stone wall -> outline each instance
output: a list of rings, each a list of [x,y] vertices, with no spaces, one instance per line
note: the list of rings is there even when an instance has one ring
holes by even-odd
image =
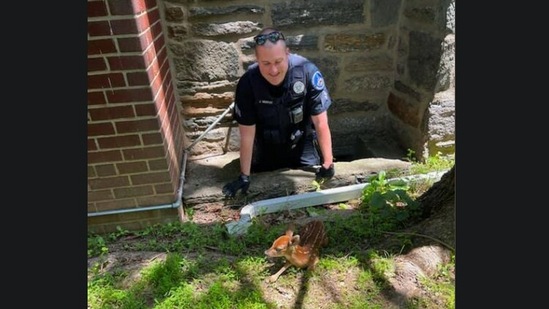
[[[454,150],[454,75],[455,25],[454,12],[455,0],[377,0],[257,1],[250,3],[244,1],[188,0],[163,0],[162,14],[170,59],[176,78],[176,87],[185,120],[184,126],[187,137],[192,141],[203,134],[233,102],[236,83],[245,70],[254,60],[252,38],[264,26],[275,26],[284,32],[291,51],[298,53],[314,61],[323,73],[333,101],[329,114],[335,157],[340,160],[374,156],[404,157],[410,148],[420,158],[440,151],[451,154]],[[199,158],[238,150],[238,130],[229,113],[190,150],[190,159]]]

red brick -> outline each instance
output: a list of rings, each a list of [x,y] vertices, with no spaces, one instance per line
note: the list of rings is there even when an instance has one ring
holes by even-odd
[[[88,100],[88,105],[97,105],[106,104],[106,100],[105,95],[103,91],[99,91],[95,92],[88,92],[87,98]]]
[[[114,1],[109,1],[109,6],[111,15],[131,15],[138,14],[148,9],[144,0],[118,0]]]
[[[136,37],[132,37],[128,38],[119,38],[117,39],[119,48],[121,52],[138,52],[142,51],[141,45],[140,38]]]
[[[117,106],[113,107],[109,107],[88,109],[88,110],[93,121],[103,120],[116,119],[127,118],[131,118],[135,117],[134,110],[132,106]]]
[[[155,77],[159,74],[160,70],[159,65],[157,61],[157,59],[155,59],[155,60],[149,67],[147,71],[148,77],[150,81],[154,80]]]
[[[135,52],[142,51],[146,49],[151,46],[154,40],[153,34],[150,29],[144,29],[142,33],[138,37],[124,38],[118,38],[118,45],[121,52]]]
[[[169,96],[167,96],[167,92],[169,87],[170,87],[170,83],[165,80],[167,79],[163,79],[162,81],[161,88],[163,96],[161,99],[166,101],[165,103],[168,107],[169,100]],[[169,106],[168,109],[169,113],[170,112],[169,110]]]
[[[137,29],[137,34],[141,34],[148,29],[155,23],[160,23],[159,18],[158,9],[138,17],[135,20],[135,25]]]
[[[167,93],[167,97],[171,98],[170,99],[170,104],[173,104],[175,107],[175,97],[173,93],[173,88],[174,90],[173,83],[171,83],[171,77],[170,79],[170,83],[168,87],[166,88],[168,89]]]
[[[162,34],[162,30],[160,22],[160,33],[155,33],[154,31],[157,27],[155,26],[151,28],[145,30],[139,38],[142,46],[144,47],[144,49],[152,45],[156,38],[158,36]]]
[[[97,201],[110,200],[114,199],[114,197],[111,191],[112,190],[100,190],[96,191],[89,191],[87,195],[88,201]]]
[[[171,83],[171,76],[169,72],[170,68],[169,60],[168,59],[165,53],[165,51],[161,51],[157,56],[157,60],[162,60],[158,63],[160,64],[160,69],[159,74],[162,78],[163,83],[164,82],[169,81],[167,82]]]
[[[105,149],[122,148],[136,146],[141,146],[141,141],[138,135],[127,135],[123,136],[116,136],[112,137],[98,138],[98,143],[101,149]]]
[[[157,113],[156,108],[154,104],[136,104],[134,106],[137,116],[156,116]]]
[[[117,163],[116,165],[120,174],[122,175],[125,174],[129,174],[145,172],[149,171],[148,168],[146,161],[140,161],[136,162],[127,162]]]
[[[108,57],[107,60],[112,71],[121,70],[134,70],[139,69],[146,70],[145,59],[141,56],[122,56],[120,57]]]
[[[146,30],[144,29],[148,28],[153,25],[159,25],[161,24],[160,21],[161,20],[160,15],[158,8],[154,8],[156,9],[149,10],[146,15],[147,16],[142,16],[144,21],[146,21],[146,28],[144,22],[143,25],[144,27],[141,29]]]
[[[169,194],[170,195],[158,195],[146,197],[141,197],[136,199],[137,201],[138,206],[145,206],[156,205],[167,204],[171,204],[175,202],[175,198],[173,195]]]
[[[109,164],[97,165],[95,167],[96,172],[99,177],[112,176],[116,175],[117,174],[116,171],[114,164],[110,163]]]
[[[149,48],[145,51],[144,51],[143,55],[146,66],[148,67],[154,62],[157,57],[156,50],[153,48]]]
[[[106,16],[107,14],[106,6],[104,1],[88,1],[87,12],[87,16],[90,17],[95,17]]]
[[[89,152],[88,151],[87,160],[87,164],[101,163],[114,162],[118,161],[122,161],[122,154],[120,150],[111,150],[107,151]]]
[[[130,184],[129,180],[127,176],[118,176],[114,177],[101,178],[93,179],[89,179],[88,182],[89,185],[92,190],[110,188],[129,186]]]
[[[87,135],[90,136],[107,135],[111,135],[115,133],[112,123],[92,123],[87,125],[88,130],[87,131]]]
[[[101,89],[108,88],[125,87],[126,85],[123,74],[121,73],[105,73],[107,74],[88,75],[88,89]]]
[[[146,86],[150,85],[150,80],[149,82],[148,76],[146,72],[129,72],[126,74],[128,81],[128,85],[131,86],[135,86],[146,85]]]
[[[118,133],[143,132],[150,131],[159,131],[159,124],[157,118],[152,119],[139,120],[125,121],[120,121],[115,123],[116,127]]]
[[[166,50],[165,48],[161,50],[158,53],[157,57],[160,68],[161,76],[166,76],[167,73],[169,68],[169,64]]]
[[[164,36],[162,35],[163,31],[162,27],[162,23],[155,23],[150,29],[151,32],[151,36],[155,39],[155,46],[158,47],[159,47],[156,42],[157,42],[161,45],[159,46],[162,47],[165,45],[164,42]]]
[[[146,159],[161,158],[165,157],[164,147],[160,146],[155,146],[153,147],[142,148],[136,149],[126,149],[122,150],[123,156],[125,160],[139,160]]]
[[[168,59],[166,58],[161,68],[161,75],[163,78],[163,82],[166,88],[167,87],[171,85],[170,67]]]
[[[150,9],[151,8],[157,7],[157,0],[144,0],[145,4],[146,7]]]
[[[89,213],[96,212],[97,212],[97,209],[95,203],[88,203],[88,208],[87,208]]]
[[[108,103],[118,103],[139,102],[145,102],[150,101],[153,99],[150,87],[144,88],[120,89],[106,92]]]
[[[164,158],[160,159],[152,160],[149,161],[149,168],[152,172],[152,170],[157,170],[155,171],[161,170],[165,171],[168,169],[168,165],[166,159]]]
[[[160,215],[165,215],[173,212],[172,216],[177,215],[177,209],[159,209],[161,210],[138,211],[122,213],[117,216],[118,222],[124,222],[133,223],[133,221],[139,220],[139,223],[141,223],[140,230],[147,227],[151,226],[150,222],[155,218],[159,218]],[[153,204],[142,205],[144,206],[155,206],[159,203],[155,203]],[[135,208],[140,208],[139,206]]]
[[[138,28],[137,22],[135,19],[131,18],[132,19],[115,20],[111,20],[110,22],[113,34],[114,35],[140,34],[140,32]]]
[[[155,48],[158,52],[159,54],[163,53],[167,53],[166,50],[166,45],[163,34],[161,35],[156,37],[154,43],[153,43]]]
[[[150,185],[147,185],[143,186],[134,186],[126,188],[118,188],[113,190],[116,198],[125,198],[142,196],[153,195],[154,193],[153,187]]]
[[[158,76],[152,81],[151,85],[153,96],[154,97],[156,97],[156,100],[159,101],[159,100],[161,101],[164,99],[161,97],[157,97],[157,94],[160,89],[162,84],[162,80],[161,76]]]
[[[108,21],[88,21],[88,33],[91,37],[96,36],[110,36],[111,34],[111,26],[110,26]]]
[[[174,185],[170,184],[160,184],[154,185],[154,187],[156,194],[169,193],[174,194],[176,193],[178,188],[174,188]]]
[[[93,40],[89,39],[87,44],[88,48],[88,55],[95,55],[99,54],[99,55],[117,52],[113,39],[103,39]]]
[[[91,138],[89,139],[88,140],[87,145],[87,149],[88,151],[93,150],[91,151],[96,150],[98,149],[97,147],[96,140],[92,138]]]
[[[160,133],[150,133],[146,134],[142,134],[143,143],[145,146],[152,145],[157,145],[162,144],[163,141],[162,136]]]
[[[160,119],[165,120],[165,119],[169,119],[169,117],[167,117],[167,110],[165,105],[163,101],[159,100],[159,98],[157,98],[156,102],[155,100],[156,105],[155,105],[158,111],[157,110]]]
[[[163,183],[170,182],[171,180],[169,173],[165,172],[152,172],[154,173],[141,174],[131,175],[130,177],[134,185],[144,184]]]
[[[87,169],[87,178],[93,178],[97,176],[95,170],[96,169],[92,166],[89,166],[88,164]]]
[[[113,201],[100,202],[96,202],[96,208],[100,211],[116,210],[123,209],[133,208],[137,206],[137,205],[134,199],[133,198],[131,199],[117,199]]]
[[[96,58],[88,58],[87,61],[87,68],[88,72],[99,71],[103,71],[107,69],[106,62],[105,64],[105,60],[103,57],[100,57]]]

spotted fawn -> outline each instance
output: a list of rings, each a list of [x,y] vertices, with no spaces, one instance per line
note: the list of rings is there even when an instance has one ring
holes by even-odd
[[[284,271],[292,265],[299,268],[306,268],[312,271],[315,267],[319,260],[320,248],[328,244],[328,240],[327,235],[322,221],[317,220],[313,220],[302,227],[299,234],[294,235],[294,226],[292,223],[283,235],[275,240],[270,248],[265,251],[266,256],[271,257],[284,257],[287,261],[278,272],[267,278],[268,282],[275,282]]]

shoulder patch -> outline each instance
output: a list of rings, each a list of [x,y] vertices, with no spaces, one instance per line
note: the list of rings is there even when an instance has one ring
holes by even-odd
[[[325,86],[324,84],[324,80],[322,74],[318,71],[317,71],[313,74],[312,79],[312,84],[315,89],[319,90],[323,90]]]

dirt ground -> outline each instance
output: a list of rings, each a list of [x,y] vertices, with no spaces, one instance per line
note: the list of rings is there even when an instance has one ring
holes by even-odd
[[[386,295],[387,301],[383,308],[404,308],[405,301],[414,297],[428,297],[435,304],[439,303],[443,309],[442,300],[438,301],[436,294],[423,288],[418,279],[420,275],[432,276],[440,264],[448,262],[451,254],[450,247],[455,248],[453,223],[455,206],[453,200],[446,203],[434,215],[405,231],[422,237],[414,238],[414,242],[420,245],[405,255],[397,256],[394,261],[397,267],[396,275],[386,280],[392,285],[392,291]],[[358,274],[358,269],[349,271],[346,275],[325,273],[309,282],[307,296],[327,305],[336,303],[339,297],[353,292],[353,283]],[[117,244],[109,245],[109,252],[106,265],[112,270],[121,268],[134,274],[126,279],[130,281],[139,275],[139,270],[156,260],[164,260],[167,254],[159,252],[145,252],[125,251],[123,247],[133,240],[127,238]],[[263,282],[261,288],[267,300],[272,301],[276,300],[280,308],[289,308],[303,299],[302,291],[289,284],[271,284]],[[206,224],[238,219],[239,215],[239,209],[233,209],[218,203],[212,203],[205,206],[193,214],[192,220],[197,223]],[[277,224],[291,220],[300,224],[310,219],[305,211],[294,211],[291,216],[278,214],[267,215],[261,218],[268,224]],[[208,257],[214,260],[221,259],[234,260],[234,257],[221,254],[215,250],[211,250]],[[304,272],[298,272],[296,280],[309,280]],[[338,205],[323,205],[328,211],[325,219],[329,220],[329,208],[335,209]],[[277,261],[273,261],[272,269],[277,269],[282,265]],[[388,242],[395,241],[395,237],[387,237]],[[93,265],[94,258],[88,260],[88,265]],[[358,210],[350,209],[348,214]],[[187,258],[193,258],[191,253]],[[303,308],[310,306],[303,304]],[[331,286],[327,287],[328,282]]]

